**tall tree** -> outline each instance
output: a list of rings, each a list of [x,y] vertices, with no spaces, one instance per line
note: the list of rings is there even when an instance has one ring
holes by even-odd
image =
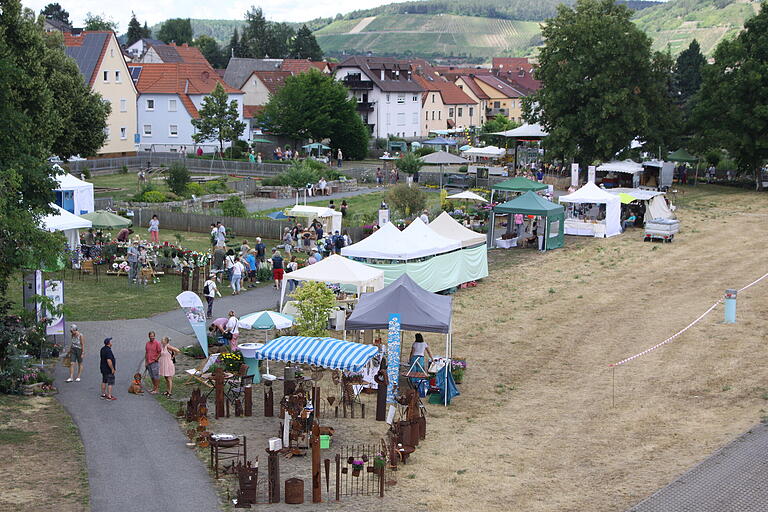
[[[151,38],[152,34],[151,30],[148,26],[146,20],[142,28],[142,38]]]
[[[107,19],[104,15],[98,15],[87,12],[85,19],[85,23],[84,30],[89,31],[112,31],[116,32],[118,28],[118,24],[111,19]]]
[[[203,99],[202,107],[198,110],[200,117],[191,121],[196,131],[192,138],[198,144],[205,141],[219,141],[220,152],[224,152],[224,143],[237,140],[246,128],[245,123],[239,120],[238,105],[236,100],[228,101],[228,96],[221,83],[217,83],[214,91]]]
[[[63,241],[60,237],[39,228],[41,218],[51,211],[50,203],[54,200],[55,172],[46,161],[60,142],[64,132],[81,129],[103,131],[103,121],[92,126],[80,125],[74,128],[68,124],[74,114],[67,111],[59,93],[73,88],[59,87],[58,83],[66,80],[65,74],[75,77],[83,84],[81,75],[61,49],[54,53],[46,45],[42,29],[28,12],[23,11],[19,0],[4,0],[0,12],[0,117],[3,121],[0,125],[0,161],[3,167],[0,177],[0,294],[0,315],[9,309],[6,301],[8,284],[11,275],[30,262],[53,263],[61,252]]]
[[[246,26],[243,31],[240,43],[243,55],[245,57],[261,59],[267,55],[267,50],[270,44],[270,36],[269,23],[264,16],[261,8],[252,7],[246,13]]]
[[[714,64],[706,66],[703,71],[702,85],[693,108],[694,125],[697,130],[697,137],[727,149],[736,160],[740,171],[752,173],[757,190],[762,190],[761,165],[768,156],[768,71],[768,4],[764,1],[759,14],[746,21],[744,30],[734,39],[720,41],[714,53]]]
[[[59,3],[49,3],[41,10],[40,14],[44,17],[48,19],[54,19],[65,23],[70,25],[69,14]]]
[[[193,32],[190,19],[174,18],[176,19],[170,19],[163,23],[158,32],[157,37],[166,43],[174,42],[178,45],[192,43],[193,39]]]
[[[143,30],[141,26],[134,13],[132,12],[131,18],[128,25],[126,44],[128,47],[143,38]]]
[[[652,106],[664,103],[658,98],[659,88],[652,84],[654,76],[652,64],[651,40],[630,21],[632,13],[626,6],[615,4],[613,0],[578,0],[574,8],[559,4],[557,17],[545,21],[542,32],[545,43],[540,52],[537,76],[543,87],[524,101],[525,119],[542,123],[549,133],[547,146],[556,153],[571,157],[584,166],[597,159],[608,160],[637,137],[644,138],[649,134],[649,119],[658,113],[651,111]]]
[[[206,35],[200,35],[192,44],[197,47],[209,63],[215,68],[221,68],[226,67],[226,60],[223,55],[222,51],[215,39]]]
[[[323,57],[323,53],[312,32],[306,25],[303,25],[297,32],[291,43],[290,50],[290,57],[296,59],[308,59],[312,61],[321,61]]]
[[[229,45],[227,47],[228,53],[228,57],[244,57],[243,56],[238,30],[239,29],[235,28],[232,35],[230,39]]]
[[[654,52],[651,62],[651,77],[647,99],[647,109],[649,113],[647,128],[641,138],[645,144],[645,149],[654,154],[658,151],[658,158],[663,159],[668,152],[678,148],[683,123],[681,111],[675,103],[674,70],[674,60],[670,53]]]
[[[676,103],[682,106],[686,105],[692,96],[699,91],[702,81],[702,70],[706,64],[706,59],[702,53],[698,41],[694,39],[686,50],[680,53],[676,61],[674,69],[674,82]]]
[[[274,23],[270,22],[268,25],[268,37],[266,47],[266,55],[272,58],[285,58],[289,57],[291,44],[295,36],[295,32],[293,28],[286,23]]]
[[[329,138],[333,147],[342,149],[344,156],[353,159],[365,158],[370,134],[356,110],[356,100],[348,98],[348,92],[343,84],[316,70],[286,78],[284,86],[271,96],[259,119],[266,130],[292,138],[296,147],[301,140],[311,139],[317,141]]]

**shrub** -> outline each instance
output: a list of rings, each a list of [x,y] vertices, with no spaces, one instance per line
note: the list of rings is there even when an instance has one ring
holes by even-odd
[[[398,170],[410,175],[416,174],[420,170],[423,164],[419,159],[420,158],[413,153],[406,153],[400,158],[395,161],[395,165]]]
[[[235,217],[248,217],[248,212],[240,197],[235,196],[229,198],[222,203],[222,212],[224,216]]]
[[[128,174],[129,170],[127,166],[128,165],[122,165],[120,169],[118,170],[119,174],[124,174],[122,175]]]
[[[426,193],[416,186],[410,187],[406,184],[398,184],[390,189],[388,193],[388,202],[391,207],[400,213],[404,217],[409,217],[425,208],[427,201]]]
[[[274,177],[264,178],[261,182],[263,186],[281,186],[281,180],[278,175]]]
[[[316,183],[319,179],[319,172],[313,168],[313,164],[307,164],[312,160],[306,160],[302,162],[297,162],[291,165],[288,170],[277,176],[280,185],[286,186],[290,186],[297,189],[301,189],[310,183]]]
[[[460,165],[458,169],[459,172],[464,172],[465,174],[468,170],[468,166],[466,165]]]
[[[150,190],[142,194],[138,200],[140,202],[153,203],[157,203],[164,202],[168,199],[165,194],[159,191],[155,190]]]
[[[436,150],[431,147],[427,146],[423,146],[413,151],[414,154],[419,157],[422,157],[435,152],[435,151]]]
[[[210,194],[221,193],[226,193],[230,191],[226,184],[226,179],[220,179],[207,182],[203,185],[205,192]]]
[[[174,162],[170,167],[167,180],[167,185],[172,192],[178,195],[184,195],[186,188],[190,181],[190,174],[186,166],[178,162]]]
[[[189,182],[186,187],[186,194],[189,195],[201,196],[206,194],[206,190],[201,184],[194,182]]]
[[[142,186],[139,191],[130,198],[134,201],[140,202],[143,201],[142,196],[147,192],[154,191],[156,190],[156,186],[150,183],[149,183]]]
[[[81,171],[85,178],[85,179],[90,180],[91,178],[91,172],[89,168],[88,167],[84,167]]]
[[[295,323],[298,335],[303,336],[312,336],[314,337],[327,335],[327,329],[328,315],[335,305],[335,297],[333,292],[322,282],[307,282],[297,289],[291,296],[297,300],[297,307],[299,314]]]

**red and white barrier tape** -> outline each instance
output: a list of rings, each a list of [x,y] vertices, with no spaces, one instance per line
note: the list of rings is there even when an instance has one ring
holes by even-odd
[[[660,347],[672,341],[681,335],[700,321],[720,304],[724,300],[721,298],[716,302],[701,315],[680,331],[663,341],[639,353],[613,364],[610,364],[609,367],[619,366],[627,363],[639,357],[651,352]],[[739,289],[738,292],[744,291],[768,277],[768,272],[762,276],[749,284]]]

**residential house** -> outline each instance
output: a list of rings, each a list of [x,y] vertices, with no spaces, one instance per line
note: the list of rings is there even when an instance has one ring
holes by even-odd
[[[487,121],[486,114],[490,97],[474,80],[474,75],[459,75],[455,77],[455,85],[472,99],[475,101],[478,106],[478,117],[479,115],[478,125],[482,125]]]
[[[522,123],[522,99],[527,95],[496,76],[488,75],[476,75],[471,78],[488,97],[485,113],[486,119],[494,118],[498,115],[502,115],[515,122]]]
[[[421,133],[421,97],[424,90],[413,77],[409,62],[392,58],[352,56],[337,65],[334,72],[336,80],[340,80],[350,89],[350,95],[357,100],[357,110],[375,138],[384,138],[391,135],[408,138],[418,137]]]
[[[316,69],[322,73],[329,74],[331,70],[329,63],[321,61],[311,61],[307,59],[283,59],[281,66],[281,70],[296,74],[308,71],[311,69]]]
[[[538,90],[541,88],[541,83],[534,78],[534,64],[530,62],[527,58],[493,58],[492,63],[494,75],[505,81],[517,89],[529,94]]]
[[[192,62],[194,63],[177,62],[173,63],[130,63],[131,75],[139,92],[138,105],[138,121],[140,141],[140,150],[174,152],[184,148],[189,152],[193,151],[196,145],[191,136],[196,132],[190,121],[199,117],[199,110],[202,106],[204,98],[212,92],[219,82],[224,86],[230,101],[237,101],[239,117],[241,121],[245,122],[243,114],[243,94],[240,90],[227,85],[208,63]],[[206,152],[218,150],[218,143],[210,141],[199,145]],[[248,137],[248,132],[244,131],[241,136]]]
[[[43,21],[43,27],[45,32],[68,32],[72,30],[72,27],[68,24],[64,22],[54,18],[45,18]]]
[[[98,152],[99,156],[112,156],[125,155],[135,152],[135,138],[137,123],[137,91],[114,32],[108,31],[84,31],[76,29],[63,33],[66,53],[75,60],[85,81],[93,92],[99,93],[103,99],[111,104],[111,112],[108,118],[106,131],[107,139],[104,145]]]
[[[126,53],[131,57],[132,62],[137,63],[174,63],[178,62],[195,63],[207,63],[206,59],[197,47],[190,46],[186,43],[177,46],[175,43],[166,44],[160,41],[149,39],[143,39],[126,49]],[[139,55],[134,57],[140,49],[144,50]]]
[[[432,131],[458,128],[462,129],[480,125],[480,115],[478,102],[465,93],[455,84],[437,76],[424,76],[415,75],[415,80],[426,90],[422,95],[422,135],[426,136]]]
[[[124,50],[126,56],[132,60],[130,61],[138,62],[141,57],[148,51],[151,46],[161,46],[166,44],[164,42],[156,39],[148,38],[143,38],[138,40],[131,45],[126,47]]]
[[[261,111],[268,102],[271,95],[276,93],[284,84],[285,79],[293,74],[287,71],[253,71],[240,88],[244,94],[244,116],[249,124],[248,130],[251,134],[259,128],[256,118]]]
[[[283,59],[260,59],[240,58],[232,57],[229,61],[224,74],[224,81],[230,86],[236,89],[241,89],[247,80],[254,71],[280,71]]]

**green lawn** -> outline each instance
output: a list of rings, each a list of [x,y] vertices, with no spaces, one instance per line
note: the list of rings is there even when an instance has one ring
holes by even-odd
[[[94,184],[95,192],[95,197],[111,197],[116,201],[122,201],[130,199],[139,189],[137,174],[136,172],[130,172],[126,174],[115,174],[95,176],[88,180]],[[162,176],[158,175],[151,182],[160,192],[170,192]],[[230,178],[223,174],[221,176],[229,181],[236,180],[236,178]],[[192,176],[196,173],[191,172]]]

